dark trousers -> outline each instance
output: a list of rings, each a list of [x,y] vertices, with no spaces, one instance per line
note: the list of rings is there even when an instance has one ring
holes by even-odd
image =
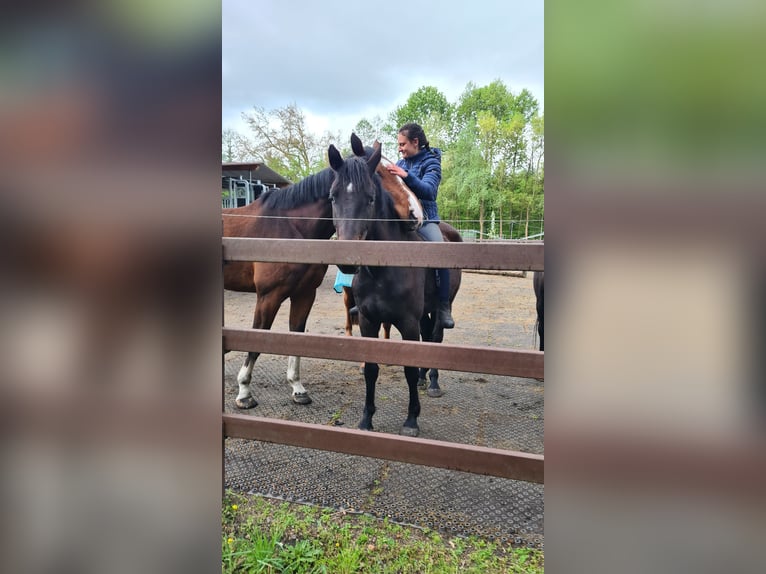
[[[450,282],[449,269],[444,268],[442,269],[436,269],[438,297],[440,301],[449,301],[449,284]],[[435,222],[427,222],[417,231],[426,241],[443,242],[443,237],[437,223]]]

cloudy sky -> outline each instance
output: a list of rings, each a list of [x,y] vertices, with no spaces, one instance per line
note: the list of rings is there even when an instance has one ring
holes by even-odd
[[[240,114],[258,106],[270,110],[294,103],[305,113],[308,127],[318,135],[327,129],[347,134],[361,118],[383,117],[405,102],[409,95],[422,86],[435,86],[454,104],[469,81],[480,87],[500,78],[514,94],[526,87],[543,105],[543,0],[442,0],[416,1],[388,0],[382,3],[369,0],[223,0],[223,105],[222,114],[223,126],[247,133]]]

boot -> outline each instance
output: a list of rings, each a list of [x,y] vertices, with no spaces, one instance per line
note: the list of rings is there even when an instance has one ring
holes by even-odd
[[[444,329],[450,329],[454,328],[455,324],[454,320],[451,314],[451,305],[449,301],[440,301],[438,305],[437,312],[437,323],[441,324]]]

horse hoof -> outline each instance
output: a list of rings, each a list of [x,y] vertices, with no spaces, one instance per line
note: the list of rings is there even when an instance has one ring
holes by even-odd
[[[417,427],[411,427],[403,426],[400,432],[401,435],[411,437],[417,437],[419,434],[419,428]]]
[[[358,426],[358,430],[372,431],[374,430],[372,424],[366,425],[362,423],[361,422]]]
[[[426,390],[429,397],[436,398],[440,397],[444,395],[444,392],[439,388],[430,388]]]
[[[306,392],[301,393],[293,393],[292,398],[293,402],[300,404],[309,404],[313,401]]]
[[[249,409],[254,408],[258,404],[256,400],[251,395],[242,399],[236,399],[235,402],[236,406],[241,409]]]
[[[425,379],[420,379],[417,384],[419,390],[425,390],[427,385],[427,380]]]

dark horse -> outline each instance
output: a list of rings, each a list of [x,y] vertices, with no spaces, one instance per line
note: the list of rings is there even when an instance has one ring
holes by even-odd
[[[438,303],[435,282],[436,274],[431,270],[422,268],[380,267],[365,266],[358,268],[346,266],[339,266],[344,273],[355,273],[352,289],[359,311],[360,329],[363,337],[377,337],[382,323],[389,322],[395,326],[404,340],[443,341],[443,330],[435,325],[434,317]],[[374,180],[375,186],[365,183],[380,158],[380,145],[376,144],[368,163],[354,157],[344,161],[334,145],[329,148],[330,165],[337,175],[330,192],[333,214],[338,240],[422,241],[420,237],[408,221],[402,220],[389,194]],[[404,367],[409,393],[408,415],[400,433],[410,436],[417,436],[419,432],[417,421],[420,411],[418,391],[418,367]],[[379,367],[374,363],[365,363],[364,372],[366,387],[365,406],[359,429],[372,430],[372,417],[376,410],[374,399]],[[454,299],[462,277],[459,269],[450,274],[450,300]],[[442,222],[440,226],[446,240],[460,241],[460,236],[455,229]],[[439,396],[438,373],[432,368],[430,394]]]
[[[536,298],[537,324],[537,329],[539,337],[539,350],[544,351],[544,271],[539,271],[534,273],[533,278],[533,287]]]
[[[255,202],[243,207],[223,210],[223,237],[237,237],[293,239],[329,239],[335,231],[329,194],[335,175],[329,167],[286,188],[264,192]],[[289,330],[303,332],[319,286],[324,278],[328,266],[324,264],[253,262],[227,262],[224,268],[224,288],[236,291],[255,292],[257,297],[252,328],[270,329],[281,305],[286,299],[290,298]],[[259,353],[250,351],[238,375],[239,392],[235,402],[238,408],[251,408],[257,405],[250,388],[252,372]],[[287,381],[292,387],[292,400],[300,405],[312,402],[300,379],[300,356],[288,358]],[[358,151],[363,147],[354,134],[351,145]]]

